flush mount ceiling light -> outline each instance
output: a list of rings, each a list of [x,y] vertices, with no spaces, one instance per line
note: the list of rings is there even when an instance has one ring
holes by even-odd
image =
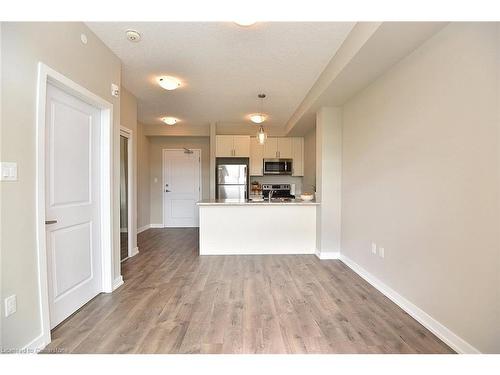
[[[242,20],[234,21],[238,26],[247,27],[254,25],[257,22],[254,20],[246,19],[248,20],[240,19]]]
[[[250,120],[255,123],[258,124],[259,124],[265,121],[266,120],[266,116],[264,114],[260,114],[254,114],[250,115]]]
[[[141,35],[138,31],[130,29],[125,31],[127,39],[128,40],[132,42],[139,42],[141,39]]]
[[[168,116],[169,117],[164,117],[160,120],[163,120],[161,121],[168,125],[175,125],[175,124],[180,121],[177,118]]]
[[[181,82],[177,78],[169,76],[162,76],[157,78],[157,81],[160,86],[166,90],[174,90],[181,86]]]
[[[267,117],[263,112],[263,101],[266,96],[265,94],[259,94],[258,97],[260,99],[261,103],[261,109],[260,113],[255,113],[250,115],[249,117],[251,121],[257,124],[260,124],[266,121]]]

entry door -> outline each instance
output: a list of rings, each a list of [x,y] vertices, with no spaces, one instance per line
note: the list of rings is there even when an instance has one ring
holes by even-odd
[[[80,100],[49,84],[47,88],[46,121],[46,164],[46,243],[48,266],[49,301],[51,329],[58,324],[99,293],[102,288],[102,267],[100,238],[99,187],[99,152],[100,110]]]
[[[200,200],[201,196],[200,177],[200,167],[201,159],[199,150],[192,150],[191,154],[184,150],[164,150],[163,156],[164,180],[163,192],[164,196],[164,226],[169,227],[197,227],[199,224],[199,218],[198,209],[196,202]]]

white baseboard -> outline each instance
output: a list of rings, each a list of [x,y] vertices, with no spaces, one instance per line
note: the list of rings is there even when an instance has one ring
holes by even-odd
[[[162,224],[150,224],[150,228],[164,228],[164,225]]]
[[[134,247],[136,248],[132,249],[132,252],[129,258],[134,256],[138,254],[139,252],[139,251],[138,247]]]
[[[151,228],[150,224],[148,224],[146,225],[141,227],[137,229],[137,234],[141,233],[142,232],[146,231],[146,230]]]
[[[322,252],[318,250],[316,250],[315,254],[319,259],[324,260],[330,260],[339,259],[340,255],[339,252],[326,252],[324,251]]]
[[[344,255],[340,255],[340,260],[361,277],[387,297],[440,339],[458,353],[465,354],[480,354],[481,352],[470,344],[454,333],[449,329],[412,303],[353,261]]]
[[[50,337],[44,337],[46,336],[42,333],[37,337],[25,346],[21,351],[21,353],[30,354],[37,354],[47,346],[50,342]]]
[[[124,284],[123,278],[121,274],[119,277],[115,278],[115,280],[113,282],[113,291],[114,291]]]

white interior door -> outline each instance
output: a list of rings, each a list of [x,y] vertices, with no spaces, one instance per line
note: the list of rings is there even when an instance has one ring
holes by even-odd
[[[99,152],[100,110],[65,92],[49,84],[47,88],[46,115],[45,183],[46,193],[46,246],[48,266],[48,287],[51,329],[58,324],[99,293],[102,288],[102,268],[100,232]]]
[[[163,157],[163,169],[164,183],[163,188],[164,200],[164,226],[169,227],[197,227],[199,224],[199,217],[198,208],[195,203],[201,199],[200,170],[201,163],[200,150],[192,150],[192,153],[187,153],[183,150],[164,150]]]

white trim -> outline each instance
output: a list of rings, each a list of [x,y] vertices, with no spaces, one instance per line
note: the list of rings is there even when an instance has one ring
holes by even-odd
[[[371,274],[359,265],[347,257],[341,254],[340,259],[343,263],[392,301],[416,320],[435,335],[458,353],[467,354],[480,354],[481,352],[442,324],[433,318],[414,304],[405,298]]]
[[[160,223],[162,224],[151,224],[150,223],[149,228],[165,228],[164,224]]]
[[[127,185],[127,227],[130,228],[128,232],[128,259],[132,256],[133,251],[135,242],[134,237],[136,238],[136,233],[132,230],[133,226],[134,218],[134,191],[135,193],[134,184],[133,154],[133,131],[126,127],[120,125],[120,136],[127,138],[127,172],[128,178]],[[120,184],[121,182],[121,175],[120,177]],[[121,167],[120,172],[121,174]]]
[[[148,224],[144,226],[137,229],[137,234],[141,233],[151,228],[151,224]]]
[[[131,254],[129,258],[134,256],[138,254],[139,252],[139,250],[137,246],[133,248],[131,252]]]
[[[41,333],[40,335],[33,340],[22,349],[22,353],[25,354],[37,354],[47,346],[50,343],[45,341],[44,333]]]
[[[165,211],[165,194],[164,189],[166,184],[165,179],[165,155],[167,151],[183,151],[186,149],[179,149],[175,148],[173,149],[162,149],[162,185],[161,189],[162,195],[162,219],[163,223],[161,228],[166,228]],[[190,150],[199,152],[199,190],[198,201],[201,200],[203,187],[202,180],[202,163],[201,159],[202,155],[202,149],[190,149]],[[151,228],[158,228],[152,225],[158,225],[156,224],[151,224]]]
[[[338,252],[328,252],[317,250],[316,249],[315,254],[319,259],[324,260],[332,260],[339,259],[340,257],[340,253]]]
[[[124,283],[122,275],[118,276],[120,277],[115,278],[115,281],[114,279],[113,284],[112,291],[114,291],[124,284]]]
[[[36,124],[36,213],[36,227],[38,278],[41,332],[40,336],[30,343],[29,346],[39,344],[43,347],[51,342],[50,327],[46,248],[45,207],[45,136],[46,94],[47,86],[49,82],[55,86],[88,103],[101,109],[100,187],[101,221],[102,276],[102,292],[111,292],[113,288],[112,278],[113,272],[113,233],[112,188],[113,184],[112,163],[113,105],[39,61],[38,66]]]

